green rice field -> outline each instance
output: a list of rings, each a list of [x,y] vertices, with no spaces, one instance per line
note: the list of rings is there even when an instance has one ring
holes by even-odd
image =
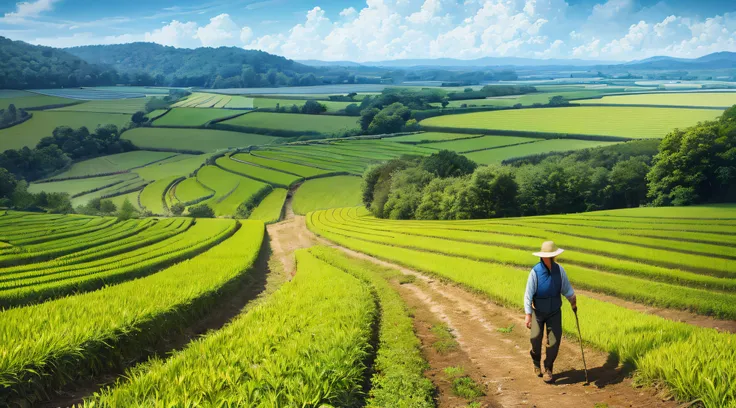
[[[139,205],[138,201],[139,195],[141,191],[135,191],[133,192],[108,198],[108,199],[114,203],[119,210],[124,203],[127,199],[138,211],[142,210]]]
[[[134,174],[127,173],[101,177],[58,181],[43,183],[33,183],[29,185],[28,192],[37,193],[42,191],[50,193],[67,193],[72,196],[88,191],[98,189],[138,177]]]
[[[147,185],[140,194],[140,203],[145,209],[157,215],[164,215],[168,214],[168,210],[164,205],[164,196],[170,187],[179,176],[170,176],[155,181]]]
[[[222,122],[223,124],[251,128],[274,129],[292,131],[304,131],[325,133],[329,133],[356,128],[357,126],[357,118],[344,116],[314,115],[278,113],[255,112],[247,114]]]
[[[714,119],[722,113],[716,110],[664,108],[628,107],[567,107],[559,108],[525,109],[470,113],[435,117],[423,120],[419,123],[425,127],[435,127],[485,130],[491,132],[495,130],[546,133],[596,135],[636,138],[663,138],[670,130],[691,126],[703,121]]]
[[[13,93],[6,93],[9,92],[4,90],[1,92],[5,92],[8,97],[0,97],[0,109],[6,109],[11,104],[15,105],[18,108],[24,109],[77,103],[78,101],[71,99],[53,96],[42,95],[23,91],[13,91]]]
[[[213,195],[215,191],[206,187],[195,177],[190,177],[175,185],[172,192],[177,202],[187,205],[193,202],[198,201],[206,197]]]
[[[104,188],[75,197],[71,199],[72,206],[75,208],[81,205],[85,205],[90,201],[97,198],[101,199],[114,197],[119,195],[126,194],[133,191],[138,192],[144,188],[147,183],[146,181],[133,175],[131,177],[119,183]]]
[[[51,136],[54,129],[60,126],[68,126],[74,128],[87,127],[91,132],[100,125],[112,124],[121,128],[130,122],[130,115],[122,114],[79,112],[67,112],[35,111],[32,118],[18,125],[0,130],[0,151],[11,149],[19,149],[25,146],[34,147],[44,137]]]
[[[268,183],[274,186],[283,187],[288,187],[301,179],[299,176],[278,171],[239,161],[229,157],[221,157],[216,160],[217,166],[225,170],[244,176]]]
[[[424,147],[441,150],[450,150],[460,153],[499,148],[499,147],[539,142],[540,139],[518,137],[500,136],[485,136],[477,138],[433,143],[428,143],[421,145]]]
[[[296,192],[293,199],[293,209],[296,214],[305,214],[320,209],[339,207],[343,205],[353,206],[361,203],[361,178],[352,176],[336,176],[305,181]],[[337,190],[335,186],[341,186]]]
[[[330,171],[308,166],[301,165],[279,160],[272,160],[246,153],[241,153],[233,155],[233,157],[238,160],[281,171],[287,173],[294,174],[303,177],[309,178],[322,175],[329,174]]]
[[[131,115],[139,111],[145,111],[145,106],[149,98],[132,98],[128,99],[106,100],[98,100],[85,102],[78,104],[50,110],[56,112],[81,112],[104,113],[116,113],[129,114]]]
[[[174,153],[139,150],[100,157],[92,159],[74,163],[70,169],[53,177],[55,179],[88,176],[126,171],[133,168],[145,166],[154,162],[161,162],[165,159],[171,158],[184,159],[187,155],[180,157]]]
[[[514,146],[496,148],[487,150],[483,150],[464,154],[465,156],[479,164],[493,164],[500,163],[508,159],[547,153],[552,152],[558,152],[578,150],[603,146],[609,146],[617,142],[592,141],[571,139],[551,139],[549,140],[541,140],[531,143],[522,144]]]
[[[736,379],[736,368],[729,363],[736,357],[736,335],[664,318],[598,298],[597,293],[666,309],[683,310],[730,319],[736,318],[736,299],[732,288],[732,246],[726,243],[695,248],[691,245],[678,246],[677,231],[689,231],[728,238],[736,231],[736,207],[715,206],[714,214],[708,218],[709,206],[674,209],[670,214],[673,224],[662,223],[660,217],[649,217],[640,211],[637,217],[629,217],[631,213],[610,211],[607,216],[595,217],[595,213],[487,220],[450,221],[404,221],[375,219],[359,208],[334,209],[310,213],[307,217],[309,229],[339,245],[458,284],[514,311],[520,311],[529,269],[534,260],[531,254],[543,239],[551,239],[567,251],[558,257],[574,287],[587,290],[592,295],[577,293],[579,319],[586,344],[607,353],[615,353],[620,362],[632,365],[638,384],[663,386],[680,401],[700,400],[705,407],[732,406],[736,398],[731,379]],[[568,305],[562,308],[564,333],[572,339],[578,333]],[[657,231],[669,234],[655,240],[638,234]],[[598,218],[614,218],[626,221],[614,224]],[[570,226],[589,225],[585,230],[571,230]],[[698,366],[698,375],[694,376],[689,368]],[[652,215],[660,209],[641,209]],[[716,270],[725,274],[715,277]],[[715,219],[728,215],[728,220]],[[699,221],[688,221],[700,217]]]
[[[260,220],[267,224],[274,223],[279,221],[287,194],[287,189],[276,188],[264,198],[252,212],[248,218],[252,220]]]
[[[599,99],[588,99],[575,101],[576,103],[593,105],[598,104],[633,105],[652,105],[675,106],[697,106],[722,108],[726,109],[736,104],[736,92],[690,92],[686,93],[671,93],[649,94],[606,96]]]
[[[223,109],[185,108],[173,108],[165,115],[153,122],[153,126],[184,127],[194,127],[201,126],[212,120],[232,116],[239,113],[236,111],[232,111]]]
[[[475,136],[481,136],[479,135],[471,135],[460,133],[425,132],[420,133],[388,138],[386,140],[393,142],[423,143],[445,141],[450,140],[471,138]]]
[[[137,146],[141,148],[167,149],[206,152],[211,152],[221,149],[244,147],[255,145],[266,145],[278,139],[272,136],[206,129],[184,129],[162,128],[137,128],[125,132],[121,137],[132,141]],[[3,132],[0,131],[0,138]]]
[[[204,167],[198,171],[197,178],[203,185],[215,191],[215,195],[210,199],[205,201],[206,204],[210,205],[218,216],[223,215],[231,215],[235,214],[238,207],[261,190],[265,188],[270,188],[267,184],[223,170],[218,167],[209,165]]]
[[[171,158],[157,162],[141,168],[134,169],[133,172],[137,174],[142,178],[146,180],[157,180],[165,177],[181,175],[186,176],[192,173],[203,164],[209,156],[208,154],[198,155],[177,154]]]

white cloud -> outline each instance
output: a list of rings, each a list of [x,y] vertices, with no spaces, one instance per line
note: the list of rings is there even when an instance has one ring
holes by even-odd
[[[177,20],[173,20],[168,24],[159,29],[145,33],[145,42],[154,42],[162,45],[178,47],[194,47],[201,44],[196,39],[197,24],[194,22],[189,22],[183,23]]]
[[[343,10],[339,13],[340,16],[344,18],[349,19],[353,18],[357,13],[356,9],[354,7],[350,7]]]
[[[94,34],[89,32],[77,33],[71,36],[66,36],[39,38],[28,41],[33,44],[43,45],[61,48],[87,45],[92,44],[120,44],[140,41],[144,41],[144,35],[139,35],[125,34],[117,36],[107,36],[99,37]]]
[[[251,28],[246,26],[241,29],[240,34],[240,39],[241,43],[246,44],[251,40],[253,36],[253,32]]]
[[[0,21],[11,24],[20,24],[26,22],[26,19],[38,17],[42,13],[53,9],[53,4],[59,0],[38,0],[34,2],[21,2],[16,4],[16,11],[4,14],[4,17]]]
[[[203,27],[197,28],[196,37],[200,40],[202,45],[207,47],[234,46],[239,44],[242,33],[238,27],[228,14],[221,14],[210,19],[210,23]]]
[[[417,24],[425,24],[430,22],[434,18],[438,15],[442,8],[440,0],[425,0],[422,5],[420,10],[410,15],[406,18],[409,22]]]

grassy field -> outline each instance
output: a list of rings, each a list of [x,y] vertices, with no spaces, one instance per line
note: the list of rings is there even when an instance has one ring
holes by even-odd
[[[68,126],[74,128],[85,126],[92,132],[99,125],[113,124],[121,128],[130,122],[130,115],[120,114],[87,113],[77,112],[65,112],[35,111],[31,119],[12,127],[0,130],[0,151],[11,149],[18,149],[25,146],[34,147],[44,137],[51,136],[54,129],[60,126]]]
[[[140,202],[143,207],[154,214],[159,215],[164,215],[168,214],[168,210],[164,205],[164,196],[172,184],[179,176],[170,176],[155,181],[147,185],[140,194]]]
[[[60,181],[44,183],[33,183],[29,185],[28,192],[37,193],[43,191],[50,193],[67,193],[71,195],[75,195],[83,192],[101,188],[119,182],[123,182],[137,177],[135,174],[119,174],[117,175],[80,179]]]
[[[346,247],[452,281],[483,294],[496,303],[520,310],[529,267],[535,260],[529,255],[545,239],[553,239],[560,247],[568,249],[559,259],[575,287],[665,308],[690,310],[701,314],[736,317],[735,292],[696,288],[683,283],[683,279],[701,280],[705,278],[701,268],[726,270],[732,261],[724,257],[667,249],[652,249],[650,239],[622,233],[605,222],[594,227],[604,239],[586,238],[570,234],[569,226],[582,221],[599,222],[588,214],[474,221],[399,221],[374,219],[353,208],[312,212],[307,218],[309,227],[322,236]],[[707,407],[730,406],[736,399],[729,380],[720,383],[720,379],[736,378],[736,367],[723,361],[736,357],[735,335],[685,324],[579,294],[578,303],[585,313],[579,314],[581,327],[585,328],[585,342],[606,352],[616,354],[622,363],[629,363],[637,369],[636,378],[648,384],[665,384],[681,401],[700,399]],[[736,225],[717,221],[702,221],[695,224],[683,224],[683,229],[723,235],[728,237],[736,231]],[[563,307],[563,331],[572,337],[577,334],[575,319],[570,318],[568,307]],[[707,213],[708,207],[695,207],[679,212],[686,218]],[[549,232],[544,221],[560,219],[564,228]],[[650,218],[636,220],[650,229],[660,228]],[[698,376],[692,376],[690,371],[682,368],[698,366]],[[733,284],[729,279],[721,278],[723,285]],[[680,268],[674,269],[669,263],[675,260]],[[715,213],[724,214],[724,208],[719,206]],[[736,218],[735,207],[728,218]],[[676,239],[669,238],[662,241],[677,243]],[[605,254],[597,253],[602,248],[607,249]],[[525,231],[524,236],[517,234],[519,229]],[[729,246],[721,245],[721,249],[728,251]],[[634,260],[629,270],[625,265]]]
[[[20,91],[14,91],[18,93],[10,94],[5,95],[15,95],[17,96],[5,97],[0,97],[0,109],[6,109],[11,104],[23,109],[30,108],[69,104],[79,102],[75,100],[52,96],[40,95],[28,92]]]
[[[289,110],[294,104],[301,108],[305,104],[306,100],[270,98],[265,98],[257,97],[253,99],[253,106],[256,108],[276,108],[277,104],[281,107],[283,107]],[[340,102],[319,100],[318,103],[325,105],[327,109],[327,112],[336,112],[344,109],[350,104],[355,102]]]
[[[477,135],[472,135],[460,133],[425,132],[415,134],[388,138],[386,138],[387,141],[396,142],[411,142],[415,143],[432,142],[469,138]]]
[[[173,194],[177,201],[186,205],[193,202],[200,200],[213,194],[214,190],[209,189],[206,187],[194,177],[190,177],[177,184],[174,188]]]
[[[187,108],[174,108],[164,116],[152,122],[154,126],[190,127],[201,126],[212,120],[227,117],[237,114],[239,112],[222,109]]]
[[[92,192],[71,199],[71,201],[74,208],[81,205],[85,205],[94,198],[103,198],[112,197],[134,191],[138,191],[144,188],[146,181],[134,175],[131,175],[132,177],[114,185]]]
[[[514,158],[559,151],[569,151],[610,145],[616,142],[607,142],[569,139],[552,139],[550,140],[541,140],[536,142],[519,145],[479,151],[464,154],[465,156],[479,164],[489,164],[500,163],[504,160]]]
[[[293,209],[296,214],[303,214],[320,209],[359,205],[361,202],[361,178],[350,176],[337,176],[335,177],[328,177],[312,180],[308,180],[297,189],[293,199]]]
[[[688,109],[672,109],[637,107],[569,107],[567,108],[550,108],[495,111],[442,116],[426,119],[419,123],[423,126],[434,126],[452,128],[519,131],[533,132],[616,136],[635,138],[662,138],[670,131],[676,128],[682,128],[694,125],[701,121],[712,120],[722,113],[716,110]]]
[[[266,187],[267,184],[223,170],[215,166],[205,166],[197,173],[197,179],[205,186],[215,191],[215,195],[210,199],[204,202],[210,205],[218,216],[223,215],[234,215],[239,206],[262,189]]]
[[[168,158],[184,159],[187,155],[178,155],[174,153],[140,150],[105,156],[74,163],[69,170],[54,176],[55,179],[73,177],[88,176],[125,171],[136,167],[140,167],[155,162],[161,161]]]
[[[736,104],[736,92],[690,92],[688,93],[670,93],[654,94],[624,95],[606,96],[600,99],[592,99],[575,101],[576,103],[585,104],[605,104],[628,105],[658,105],[681,106],[696,106],[711,107],[728,108]]]
[[[150,112],[146,114],[147,118],[152,119],[162,115],[168,111],[167,109],[159,109]]]
[[[228,171],[244,176],[265,182],[275,186],[288,187],[302,178],[301,177],[290,174],[250,164],[238,161],[228,157],[221,157],[216,160],[217,166]]]
[[[136,128],[124,133],[122,137],[131,141],[137,146],[141,148],[167,149],[208,152],[235,147],[246,147],[252,145],[263,145],[268,144],[277,139],[271,136],[205,129],[192,129]],[[0,138],[3,132],[0,131]]]
[[[492,149],[506,146],[515,145],[538,142],[540,139],[518,137],[500,136],[484,136],[479,138],[423,144],[424,147],[441,150],[449,150],[461,153],[472,151]]]
[[[155,180],[171,176],[187,176],[193,172],[203,164],[209,156],[208,154],[198,155],[193,155],[179,154],[169,159],[165,160],[140,168],[132,170],[142,178],[146,180]]]
[[[124,203],[127,199],[137,210],[141,210],[138,201],[139,195],[141,191],[133,192],[109,198],[108,199],[114,203],[119,210]]]
[[[297,175],[303,177],[313,177],[328,174],[331,172],[330,171],[278,160],[272,160],[245,153],[240,153],[233,156],[235,159],[288,173]]]
[[[262,221],[267,224],[273,223],[279,221],[286,197],[287,193],[287,189],[276,188],[264,198],[252,212],[248,219]]]
[[[356,117],[338,116],[276,113],[254,112],[223,122],[224,124],[254,128],[271,129],[277,129],[291,131],[308,131],[326,133],[331,133],[358,127]]]
[[[65,107],[53,109],[54,112],[82,112],[105,113],[118,113],[129,114],[131,115],[139,111],[145,111],[145,106],[149,98],[132,98],[130,99],[108,100],[90,101]]]

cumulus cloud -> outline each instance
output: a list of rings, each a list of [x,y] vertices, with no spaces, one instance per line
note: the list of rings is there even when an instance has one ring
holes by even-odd
[[[199,45],[195,38],[197,29],[197,24],[194,22],[189,22],[183,23],[177,20],[173,20],[168,24],[159,29],[145,33],[145,42],[154,42],[162,45],[178,47],[193,47]]]
[[[197,28],[196,37],[200,40],[202,45],[208,47],[231,46],[238,45],[240,41],[240,37],[241,33],[239,28],[228,14],[224,13],[210,19],[210,23],[202,27]]]
[[[59,0],[38,0],[34,2],[21,2],[16,4],[16,10],[13,12],[5,13],[3,18],[0,21],[11,24],[18,24],[26,22],[26,19],[37,17],[44,12],[49,11],[53,9],[53,4]]]

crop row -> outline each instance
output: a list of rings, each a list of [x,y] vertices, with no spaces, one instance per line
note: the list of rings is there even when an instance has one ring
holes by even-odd
[[[447,224],[423,227],[415,226],[410,223],[389,223],[377,220],[350,217],[346,209],[335,216],[343,218],[342,222],[349,226],[360,228],[361,232],[370,231],[378,231],[403,234],[421,236],[437,238],[445,240],[455,241],[454,246],[464,243],[468,245],[491,245],[496,257],[503,253],[508,254],[505,262],[525,266],[528,262],[527,253],[535,251],[540,242],[549,238],[548,233],[527,228],[508,226],[483,226],[459,225],[451,229]],[[583,247],[581,251],[569,251],[565,253],[565,262],[579,266],[669,283],[708,289],[731,291],[736,290],[736,280],[711,276],[674,268],[665,267],[593,253],[584,252],[588,249]],[[561,237],[555,242],[567,248],[567,237]],[[508,235],[517,232],[527,235]]]
[[[362,395],[363,378],[367,370],[365,361],[371,350],[372,325],[377,315],[377,307],[369,287],[357,279],[317,259],[305,250],[296,252],[298,272],[292,281],[284,285],[264,302],[256,306],[221,330],[189,344],[185,349],[165,361],[158,360],[127,375],[131,379],[99,393],[85,404],[91,407],[148,406],[324,406],[356,406]]]
[[[268,168],[303,177],[308,178],[329,174],[329,171],[324,170],[313,167],[300,165],[278,160],[271,160],[248,154],[236,154],[232,158],[245,162],[251,163]]]
[[[216,164],[220,167],[228,171],[247,177],[270,184],[274,186],[287,188],[301,179],[300,177],[290,174],[257,166],[243,162],[237,160],[229,157],[221,157],[216,160]]]
[[[150,274],[164,267],[189,258],[217,244],[233,234],[237,226],[237,222],[218,220],[201,220],[186,232],[147,247],[84,264],[76,264],[38,272],[33,270],[16,274],[4,275],[0,284],[0,307],[9,307],[31,303],[72,293],[91,290],[107,285]]]
[[[565,263],[570,278],[573,283],[587,288],[621,297],[659,306],[694,310],[702,314],[713,314],[721,317],[736,318],[736,295],[729,293],[712,292],[704,290],[654,282],[627,276],[621,276]],[[529,255],[530,251],[490,246],[466,242],[459,242],[437,238],[391,233],[349,226],[333,217],[333,211],[325,211],[312,216],[312,222],[316,222],[322,230],[335,234],[348,236],[359,240],[438,253],[482,261],[486,261],[520,267],[528,267],[534,258]]]
[[[696,327],[631,310],[624,307],[578,295],[580,325],[585,328],[585,341],[618,357],[620,362],[631,364],[637,368],[637,379],[644,383],[666,385],[678,399],[690,401],[698,399],[707,407],[736,407],[736,389],[732,386],[736,381],[736,335]],[[421,271],[445,278],[481,292],[498,303],[520,310],[523,306],[520,294],[524,291],[527,275],[512,267],[448,255],[355,239],[348,234],[333,233],[320,225],[318,213],[311,213],[308,219],[310,228],[317,233],[346,247]],[[575,321],[563,307],[563,330],[567,335],[576,336]]]
[[[230,238],[200,255],[150,276],[91,292],[21,308],[10,309],[0,314],[0,404],[11,405],[12,401],[24,400],[32,403],[46,397],[48,389],[57,389],[70,382],[120,366],[133,359],[145,357],[151,347],[156,345],[163,336],[186,325],[207,313],[221,295],[228,292],[243,274],[253,266],[262,242],[264,232],[263,223],[255,221],[244,221],[242,227]],[[39,330],[50,327],[54,330]]]
[[[310,253],[326,263],[349,273],[370,284],[375,292],[380,306],[380,314],[378,348],[373,367],[372,386],[367,406],[384,407],[411,407],[418,408],[435,406],[432,397],[434,389],[432,383],[422,375],[428,366],[421,353],[421,343],[414,332],[413,321],[405,304],[399,295],[385,279],[402,274],[396,270],[379,266],[371,262],[348,257],[337,249],[317,246],[309,249]]]

